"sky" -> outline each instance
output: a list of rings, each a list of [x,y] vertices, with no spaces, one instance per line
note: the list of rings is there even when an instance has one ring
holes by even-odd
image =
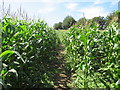
[[[115,10],[118,10],[118,1],[120,0],[4,0],[4,5],[4,6],[6,10],[9,6],[10,3],[10,9],[11,13],[17,12],[20,8],[20,6],[22,10],[27,13],[28,17],[33,18],[31,19],[36,19],[41,18],[39,19],[43,20],[48,23],[48,25],[52,27],[55,23],[62,22],[67,15],[72,16],[76,21],[85,16],[88,19],[99,16],[103,16],[106,17],[107,15]],[[2,12],[2,2],[3,0],[0,0],[0,12]]]

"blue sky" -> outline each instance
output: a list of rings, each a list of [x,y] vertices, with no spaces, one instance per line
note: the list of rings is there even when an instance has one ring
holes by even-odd
[[[6,9],[8,8],[8,7],[10,3],[11,9],[11,13],[13,13],[19,9],[21,5],[23,11],[25,11],[28,15],[28,16],[35,19],[40,18],[46,22],[47,22],[49,26],[53,26],[54,24],[55,23],[62,22],[65,17],[69,15],[73,17],[76,21],[81,18],[83,17],[83,14],[84,12],[84,16],[89,19],[94,17],[97,16],[106,16],[111,12],[115,10],[118,10],[118,2],[119,0],[88,0],[4,0]],[[2,4],[2,0],[0,2],[0,10],[2,13],[2,8],[1,10]]]

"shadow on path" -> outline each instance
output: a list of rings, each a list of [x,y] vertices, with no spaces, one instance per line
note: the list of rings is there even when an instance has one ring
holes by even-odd
[[[69,89],[69,83],[71,82],[70,79],[71,75],[69,71],[65,68],[65,57],[64,46],[61,44],[60,43],[58,50],[58,52],[57,57],[58,61],[54,68],[56,68],[58,71],[58,73],[53,76],[54,86],[55,89]]]

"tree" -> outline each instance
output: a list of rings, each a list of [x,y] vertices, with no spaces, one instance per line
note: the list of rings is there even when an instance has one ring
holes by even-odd
[[[115,17],[118,17],[119,18],[119,15],[115,12],[110,13],[109,15],[107,15],[106,19],[107,25],[106,23],[107,27]],[[118,19],[118,20],[119,20],[120,19]]]
[[[63,21],[62,27],[63,29],[67,29],[71,27],[72,25],[76,23],[75,19],[73,17],[69,16],[67,16]]]
[[[59,30],[57,29],[62,29],[62,22],[61,22],[54,24],[53,28],[54,26],[54,29]]]
[[[118,25],[120,29],[120,12],[118,12]]]
[[[99,29],[105,29],[106,27],[106,19],[104,17],[98,16],[100,17],[96,17],[92,18],[92,22],[94,23],[95,22],[99,24]]]
[[[87,20],[84,16],[83,18],[80,18],[77,22],[76,24],[84,26],[85,25],[86,25]]]

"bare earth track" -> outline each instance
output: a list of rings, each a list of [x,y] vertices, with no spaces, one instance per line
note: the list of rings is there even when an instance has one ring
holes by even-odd
[[[64,52],[64,48],[63,45],[60,44],[59,47],[57,58],[59,63],[56,65],[56,67],[59,71],[58,75],[54,75],[54,81],[55,83],[54,88],[58,90],[66,89],[70,89],[69,88],[68,84],[72,81],[70,81],[70,76],[71,74],[70,73],[65,67]]]

